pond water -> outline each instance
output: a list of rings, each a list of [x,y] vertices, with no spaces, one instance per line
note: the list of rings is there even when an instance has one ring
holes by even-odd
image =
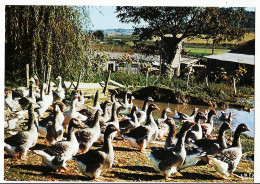
[[[244,132],[248,135],[254,137],[255,117],[255,111],[253,110],[250,112],[245,111],[238,109],[232,108],[231,108],[223,110],[227,113],[232,112],[232,121],[231,123],[232,131],[235,131],[236,127],[241,123],[243,123],[247,124],[251,131],[252,132]],[[169,107],[172,111],[173,113],[168,116],[173,117],[174,115],[175,110],[183,112],[189,114],[191,114],[193,110],[195,107],[199,108],[199,111],[203,111],[212,109],[212,107],[205,106],[191,105],[185,105],[175,104],[160,102],[153,102],[161,109],[159,110],[155,110],[153,113],[154,116],[160,117],[161,113],[164,108]],[[221,109],[216,108],[217,116],[214,116],[214,126],[218,126],[222,123],[218,118],[221,114]],[[144,102],[141,100],[133,100],[134,105],[141,109],[143,105]],[[124,111],[125,114],[128,111]]]

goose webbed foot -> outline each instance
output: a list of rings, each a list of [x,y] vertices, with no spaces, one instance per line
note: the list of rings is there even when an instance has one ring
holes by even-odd
[[[174,174],[174,176],[178,177],[182,177],[183,176],[180,172],[176,171]]]
[[[242,180],[245,179],[245,178],[236,174],[232,173],[231,175]]]

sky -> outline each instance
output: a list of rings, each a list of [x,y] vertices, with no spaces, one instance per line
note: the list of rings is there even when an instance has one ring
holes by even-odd
[[[120,22],[118,18],[116,18],[116,13],[114,13],[116,8],[115,6],[91,6],[90,9],[90,17],[93,25],[92,30],[103,29],[113,29],[117,28],[128,29],[132,29],[134,24],[130,23],[129,24],[123,23]]]
[[[127,23],[121,23],[117,17],[115,16],[117,15],[115,12],[116,7],[114,6],[90,6],[90,17],[92,22],[93,28],[92,26],[91,30],[110,29],[115,29],[119,28],[126,29],[132,29],[134,25],[133,23],[125,24]],[[251,11],[255,11],[255,9],[253,8],[246,8],[246,10]]]

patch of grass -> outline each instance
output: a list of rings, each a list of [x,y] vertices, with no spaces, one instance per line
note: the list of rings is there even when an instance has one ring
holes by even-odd
[[[212,53],[212,49],[208,48],[185,48],[184,47],[185,53],[186,51],[188,56],[192,56],[200,58],[204,56],[211,55]],[[227,49],[215,49],[214,52],[215,55],[229,52],[231,50]]]

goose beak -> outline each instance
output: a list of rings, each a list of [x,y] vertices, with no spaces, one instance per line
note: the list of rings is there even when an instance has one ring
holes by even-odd
[[[159,106],[158,108],[157,106],[156,109],[160,110]]]
[[[193,122],[190,122],[191,125],[195,125],[197,123]]]
[[[250,131],[251,133],[251,131],[247,126],[247,131]]]
[[[229,129],[232,130],[232,128],[230,124],[229,125]]]

